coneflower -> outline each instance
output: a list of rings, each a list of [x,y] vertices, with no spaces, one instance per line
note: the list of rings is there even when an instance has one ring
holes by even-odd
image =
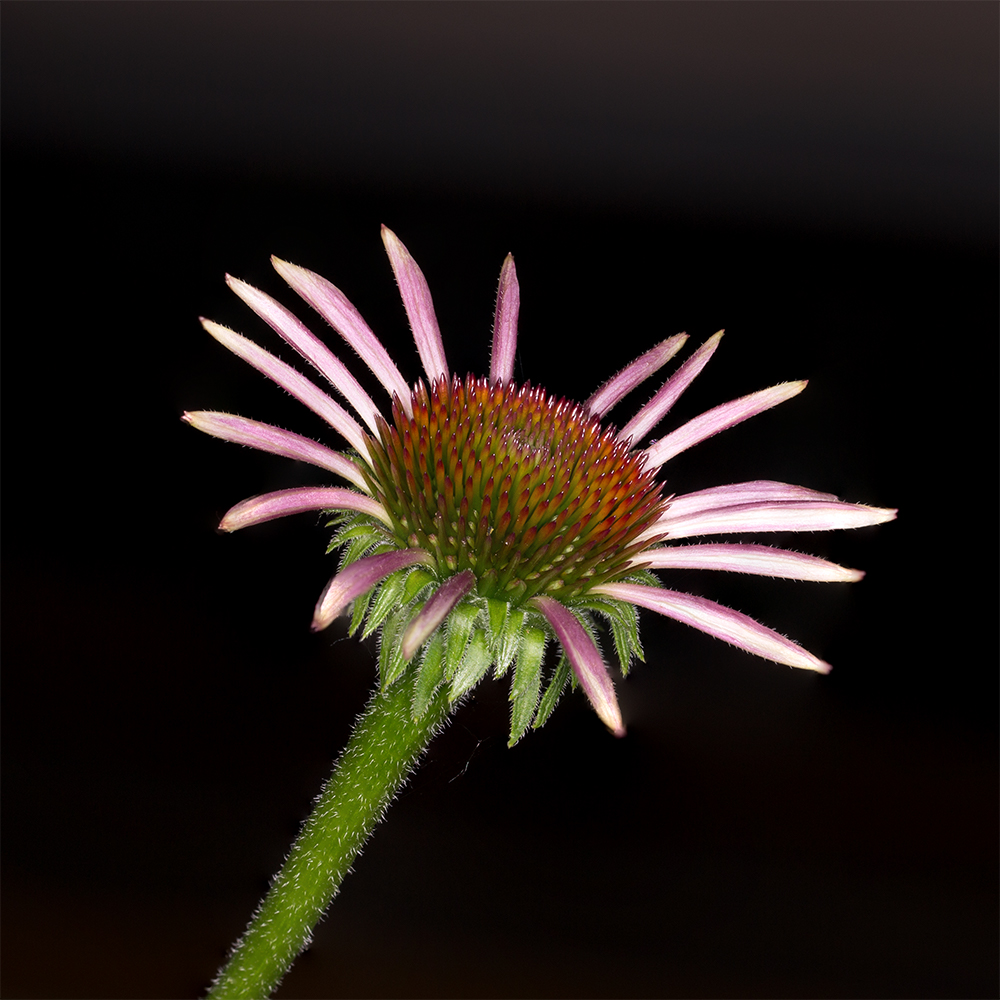
[[[243,336],[206,319],[201,321],[209,334],[320,415],[350,447],[346,453],[277,427],[230,414],[202,411],[184,413],[183,419],[210,435],[322,467],[351,486],[301,487],[254,497],[232,507],[219,525],[226,532],[304,511],[330,511],[341,564],[316,603],[312,627],[317,631],[350,612],[350,631],[379,636],[379,685],[345,753],[263,905],[214,986],[212,996],[258,996],[270,992],[302,947],[377,819],[451,708],[492,670],[496,678],[512,670],[510,744],[547,720],[566,687],[579,685],[610,732],[626,733],[611,677],[596,642],[598,621],[609,625],[622,674],[641,653],[637,606],[659,612],[772,661],[825,673],[830,666],[795,643],[745,615],[706,599],[664,588],[652,571],[687,567],[814,581],[857,581],[864,574],[805,554],[760,544],[675,544],[676,540],[734,533],[834,530],[892,520],[896,511],[843,502],[832,495],[769,480],[737,483],[677,496],[665,494],[657,476],[665,462],[703,440],[799,394],[807,383],[790,381],[722,404],[643,446],[719,346],[721,330],[692,353],[619,431],[604,420],[613,407],[675,357],[689,338],[681,333],[658,344],[597,389],[584,404],[573,403],[513,378],[520,296],[513,258],[508,255],[500,274],[489,377],[459,376],[450,371],[427,282],[405,246],[384,226],[382,234],[426,377],[410,385],[342,291],[312,271],[272,257],[276,271],[355,351],[388,393],[388,406],[378,407],[339,358],[282,304],[242,281],[227,276],[228,286],[335,388],[353,414],[301,373]],[[550,641],[559,653],[547,674],[543,665]]]

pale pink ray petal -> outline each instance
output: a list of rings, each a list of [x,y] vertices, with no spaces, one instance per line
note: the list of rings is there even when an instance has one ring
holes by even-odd
[[[391,527],[392,522],[384,507],[372,498],[347,489],[335,487],[299,487],[273,492],[250,498],[232,507],[220,522],[219,530],[231,532],[282,517],[304,512],[320,510],[353,510],[376,517]]]
[[[795,643],[741,613],[706,599],[683,593],[642,585],[617,583],[600,585],[594,588],[593,593],[629,602],[682,622],[763,658],[794,667],[826,673],[831,669],[829,665]]]
[[[190,411],[184,413],[181,419],[201,431],[221,439],[284,457],[305,462],[323,468],[347,479],[369,494],[370,489],[358,465],[348,457],[308,438],[272,425],[229,414],[210,411]]]
[[[883,523],[895,518],[897,510],[877,508],[837,501],[796,501],[774,502],[765,501],[711,509],[678,517],[670,517],[670,511],[654,525],[657,533],[667,532],[669,540],[700,535],[751,532],[790,531],[790,532],[843,530]]]
[[[326,628],[357,598],[366,593],[389,574],[416,564],[433,565],[433,559],[427,551],[417,548],[407,548],[362,558],[337,573],[328,583],[322,592],[315,607],[311,630],[317,632]]]
[[[643,439],[668,412],[709,361],[720,343],[724,331],[719,331],[696,350],[664,384],[661,388],[619,432],[617,437],[621,442],[630,439],[635,443]]]
[[[864,571],[843,567],[818,557],[772,547],[750,544],[701,544],[697,545],[673,546],[650,550],[634,557],[631,564],[650,569],[701,569],[736,572],[817,582],[856,582],[864,577]]]
[[[696,417],[669,434],[661,438],[647,449],[649,468],[658,468],[681,452],[722,431],[796,396],[807,386],[807,380],[785,383],[756,392],[716,407]]]
[[[383,225],[381,229],[383,242],[392,266],[422,364],[431,383],[448,378],[449,370],[428,284],[421,270],[405,246],[392,231]]]
[[[311,271],[272,256],[272,264],[293,290],[318,312],[351,346],[380,381],[391,397],[398,396],[408,415],[412,414],[410,389],[386,350],[356,309],[343,293],[325,278]]]
[[[838,501],[838,497],[834,494],[820,492],[801,486],[773,481],[760,480],[722,485],[670,498],[668,510],[663,515],[677,516],[745,503],[765,501]]]
[[[519,308],[519,288],[513,256],[508,254],[502,266],[498,286],[492,345],[490,381],[496,383],[510,382],[513,377],[517,340]]]
[[[201,322],[206,331],[232,352],[278,384],[323,419],[349,442],[365,459],[371,461],[362,428],[343,408],[295,369],[241,335],[212,321],[202,318]]]
[[[422,608],[409,623],[404,633],[401,645],[402,656],[407,662],[413,657],[421,645],[447,617],[461,599],[472,589],[476,581],[474,573],[470,570],[465,570],[448,579],[427,601]]]
[[[536,595],[531,602],[544,616],[555,632],[566,653],[577,679],[599,717],[616,737],[621,737],[626,734],[611,678],[598,649],[577,618],[564,605],[550,597]]]
[[[340,392],[362,418],[374,434],[379,433],[376,418],[380,413],[371,398],[339,358],[292,313],[271,297],[250,285],[227,274],[226,279],[228,285],[254,312],[268,323],[278,334],[307,360]]]
[[[674,521],[692,514],[699,514],[723,507],[732,507],[742,504],[770,501],[838,501],[836,495],[811,490],[803,487],[772,481],[749,481],[720,486],[669,498],[668,505],[661,518],[637,538],[636,542],[647,541],[663,535],[665,530],[659,523],[668,518]]]
[[[681,333],[664,340],[632,362],[601,386],[584,404],[584,409],[593,416],[600,419],[637,386],[650,377],[672,358],[689,339],[687,334]]]

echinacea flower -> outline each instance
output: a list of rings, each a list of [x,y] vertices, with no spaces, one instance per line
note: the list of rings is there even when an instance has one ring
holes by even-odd
[[[757,480],[668,497],[657,477],[662,466],[681,451],[799,394],[806,382],[786,382],[722,404],[645,444],[719,346],[721,331],[697,348],[619,431],[604,421],[611,409],[676,356],[688,339],[683,333],[660,342],[578,404],[513,380],[520,292],[511,255],[500,273],[489,376],[460,376],[450,371],[425,276],[402,243],[384,226],[382,234],[426,377],[410,384],[344,293],[318,274],[273,257],[279,276],[351,346],[385,389],[387,399],[376,404],[338,357],[282,304],[256,288],[227,275],[231,289],[332,386],[347,408],[296,369],[241,335],[207,319],[201,322],[212,336],[318,414],[349,447],[346,452],[265,423],[219,412],[187,412],[182,418],[207,434],[321,467],[349,485],[287,489],[247,499],[227,512],[220,525],[226,532],[307,510],[331,512],[336,530],[329,548],[342,550],[340,567],[316,602],[312,628],[323,629],[349,610],[351,631],[380,634],[379,671],[383,691],[410,673],[413,718],[419,718],[443,684],[455,703],[492,670],[498,678],[513,666],[511,744],[548,718],[567,685],[579,685],[606,726],[617,735],[625,734],[611,676],[597,645],[596,616],[608,621],[623,674],[642,652],[638,634],[638,606],[678,620],[763,658],[824,674],[830,666],[794,642],[739,612],[701,597],[666,589],[653,571],[700,568],[813,581],[857,581],[863,574],[816,557],[761,544],[676,542],[701,536],[855,528],[891,520],[896,511],[848,503],[808,488]],[[562,654],[543,683],[544,648],[553,640]]]

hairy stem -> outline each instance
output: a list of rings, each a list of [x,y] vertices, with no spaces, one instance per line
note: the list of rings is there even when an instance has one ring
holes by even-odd
[[[310,942],[313,928],[331,902],[351,864],[449,712],[447,686],[440,688],[418,721],[412,720],[412,679],[408,673],[384,695],[377,690],[359,719],[349,742],[273,884],[209,991],[209,999],[234,998],[261,1000],[273,992],[297,956]]]

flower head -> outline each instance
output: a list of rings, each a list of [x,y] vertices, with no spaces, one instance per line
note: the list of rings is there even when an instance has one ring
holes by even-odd
[[[350,609],[350,630],[380,634],[379,668],[383,689],[408,677],[418,718],[441,683],[455,702],[492,670],[497,677],[513,670],[511,744],[548,718],[567,685],[581,686],[603,722],[617,735],[625,734],[613,684],[597,643],[596,615],[608,621],[623,674],[642,652],[638,634],[638,606],[677,619],[759,656],[796,667],[826,672],[830,666],[790,640],[729,607],[665,588],[651,570],[706,568],[815,581],[857,581],[863,574],[808,555],[758,544],[673,544],[678,539],[730,533],[833,530],[892,520],[896,511],[846,503],[829,494],[771,481],[737,483],[684,495],[665,495],[657,476],[664,463],[696,443],[799,394],[806,382],[784,383],[722,404],[641,447],[714,353],[723,333],[712,336],[686,359],[620,431],[603,421],[613,407],[673,358],[688,340],[684,333],[662,341],[604,384],[583,405],[512,380],[520,299],[514,261],[508,255],[500,274],[489,377],[459,376],[450,372],[429,289],[420,269],[396,235],[383,227],[383,238],[426,376],[411,386],[345,295],[320,275],[273,257],[276,271],[350,345],[386,390],[390,405],[378,407],[340,359],[283,305],[242,281],[227,276],[231,289],[329,382],[351,409],[346,409],[300,372],[241,335],[205,319],[206,331],[322,417],[350,447],[347,454],[278,427],[228,414],[204,411],[184,413],[183,419],[207,434],[324,468],[351,486],[301,487],[250,498],[230,509],[219,526],[226,532],[302,511],[328,511],[336,530],[329,549],[342,551],[340,567],[316,602],[312,628],[319,631]],[[543,686],[543,651],[552,640],[562,652]]]

